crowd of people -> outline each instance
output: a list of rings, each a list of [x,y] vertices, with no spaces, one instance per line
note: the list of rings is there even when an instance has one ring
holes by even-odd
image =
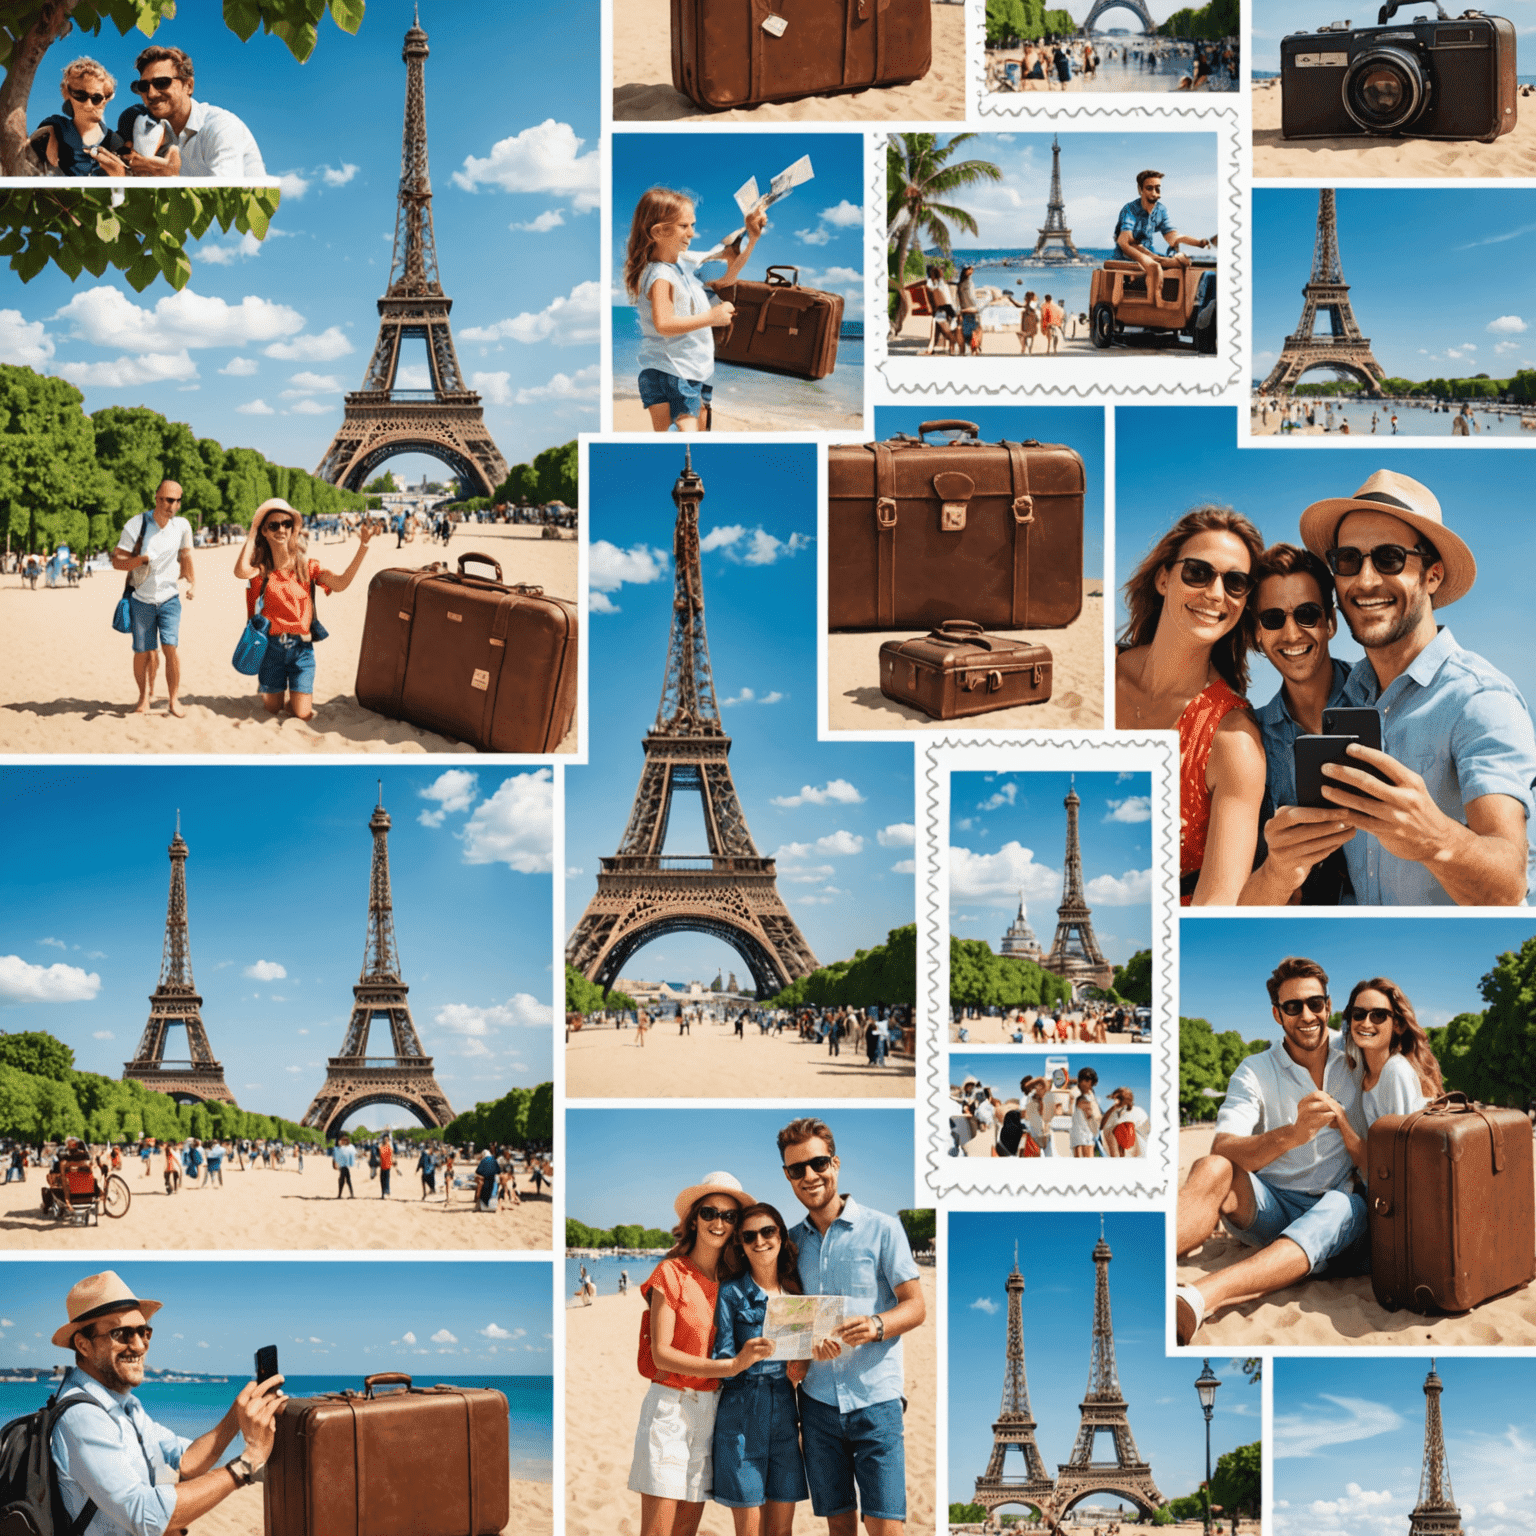
[[[1119,67],[1117,73],[1136,72],[1148,75],[1167,73],[1165,66],[1186,67],[1180,78],[1179,90],[1236,90],[1240,52],[1236,37],[1218,41],[1150,38],[1127,40],[1087,38],[1024,40],[1015,57],[1013,50],[988,49],[987,88],[993,92],[1093,90],[1101,66]]]
[[[1096,1043],[1108,1045],[1110,1032],[1134,1035],[1140,1032],[1135,1008],[1125,1004],[1090,1000],[1067,1007],[1059,1003],[1052,1009],[1022,1008],[1001,1010],[1012,1044]],[[968,1027],[965,1021],[974,1012],[969,1005],[957,1005],[953,1011],[954,1037],[959,1044],[968,1041]]]
[[[1150,1121],[1146,1108],[1136,1105],[1134,1091],[1125,1085],[1108,1090],[1102,1103],[1098,1096],[1098,1072],[1085,1065],[1070,1084],[1057,1085],[1045,1077],[1028,1075],[1021,1079],[1017,1098],[1001,1099],[996,1089],[971,1077],[950,1092],[957,1106],[951,1117],[952,1152],[956,1155],[980,1155],[976,1147],[987,1146],[986,1156],[997,1157],[1056,1157],[1054,1135],[1060,1119],[1068,1119],[1068,1149],[1072,1158],[1145,1157]]]
[[[1450,435],[1471,437],[1490,429],[1479,420],[1478,412],[1501,424],[1507,417],[1518,420],[1522,430],[1536,430],[1536,411],[1516,405],[1478,401],[1453,401],[1414,399],[1388,396],[1343,398],[1309,397],[1280,399],[1260,394],[1251,403],[1251,415],[1259,426],[1267,430],[1273,417],[1275,431],[1283,436],[1303,431],[1356,435],[1345,406],[1356,409],[1362,435],[1398,435],[1400,427],[1399,408],[1448,416]]]

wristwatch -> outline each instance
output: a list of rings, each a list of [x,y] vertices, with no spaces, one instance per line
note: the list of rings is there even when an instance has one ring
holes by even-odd
[[[878,1330],[875,1342],[884,1342],[886,1335],[886,1328],[884,1316],[879,1314],[873,1314],[873,1320]]]
[[[240,1487],[248,1486],[255,1480],[256,1471],[243,1454],[227,1463],[225,1469],[231,1472]]]

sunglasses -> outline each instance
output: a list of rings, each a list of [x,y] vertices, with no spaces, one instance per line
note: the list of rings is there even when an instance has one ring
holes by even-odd
[[[1395,575],[1402,571],[1410,554],[1427,561],[1437,557],[1420,544],[1409,548],[1393,543],[1384,543],[1367,550],[1346,546],[1327,550],[1325,557],[1329,569],[1336,576],[1354,577],[1361,572],[1365,560],[1369,559],[1377,573],[1383,575]]]
[[[1349,1017],[1352,1022],[1361,1022],[1366,1021],[1379,1026],[1386,1023],[1393,1015],[1390,1009],[1355,1007],[1349,1010]]]
[[[111,97],[108,93],[97,92],[93,93],[71,88],[68,93],[73,100],[79,103],[89,102],[94,105],[101,105]]]
[[[736,1208],[719,1208],[706,1204],[698,1209],[697,1216],[703,1223],[711,1223],[719,1221],[731,1226],[737,1225],[740,1213]]]
[[[1223,587],[1228,596],[1235,598],[1244,598],[1254,585],[1254,578],[1249,572],[1233,570],[1219,572],[1207,561],[1192,557],[1185,557],[1170,562],[1170,566],[1181,566],[1181,581],[1186,587],[1203,590],[1209,588],[1219,575]]]
[[[1259,624],[1266,630],[1278,631],[1283,628],[1288,616],[1293,616],[1299,626],[1310,629],[1318,626],[1323,621],[1324,611],[1322,604],[1308,602],[1288,611],[1278,607],[1261,610],[1257,616]]]
[[[146,80],[138,80],[131,82],[130,88],[133,93],[143,95],[153,92],[160,93],[165,93],[178,81],[176,76],[159,76]]]
[[[800,1182],[807,1176],[807,1172],[824,1173],[831,1165],[834,1159],[826,1154],[806,1160],[783,1165],[787,1177],[794,1182]]]
[[[743,1229],[740,1234],[743,1244],[752,1245],[772,1239],[777,1240],[779,1234],[776,1226],[771,1224],[752,1229]]]
[[[1298,1017],[1304,1009],[1312,1014],[1325,1015],[1328,1011],[1328,996],[1325,992],[1298,999],[1287,1000],[1278,1005],[1283,1014],[1291,1018]]]
[[[98,1334],[88,1334],[86,1337],[96,1339],[106,1337],[121,1345],[127,1345],[139,1337],[147,1344],[153,1335],[153,1327],[147,1325],[115,1327]]]
[[[284,532],[292,529],[293,523],[291,519],[273,520],[269,518],[262,523],[263,532]]]

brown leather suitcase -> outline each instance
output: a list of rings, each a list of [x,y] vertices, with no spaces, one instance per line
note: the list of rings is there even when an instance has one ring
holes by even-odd
[[[955,618],[971,620],[987,629],[1010,631],[1064,628],[1078,618],[1083,600],[1083,518],[1085,475],[1082,459],[1069,447],[1035,442],[986,444],[973,422],[942,420],[923,423],[916,438],[899,435],[886,442],[828,448],[828,623],[833,631],[933,627]],[[928,443],[926,433],[959,430],[963,438]]]
[[[1448,1093],[1414,1114],[1381,1116],[1370,1126],[1367,1142],[1372,1285],[1378,1302],[1388,1310],[1463,1312],[1490,1298],[1520,1288],[1536,1277],[1536,1196],[1531,1124],[1523,1112],[1476,1104],[1460,1093]]]
[[[978,623],[950,619],[925,635],[902,641],[887,641],[880,647],[880,684],[883,695],[922,710],[934,719],[952,720],[1050,700],[1052,688],[1052,654],[1046,646],[986,635]]]
[[[713,330],[716,361],[813,380],[825,377],[835,369],[844,302],[840,295],[799,286],[797,266],[769,266],[766,281],[713,285],[718,296],[736,306],[730,326]],[[794,278],[781,276],[788,271]]]
[[[931,67],[931,0],[671,0],[672,75],[674,87],[705,110],[720,110],[909,83],[925,76]]]
[[[496,1390],[443,1386],[415,1389],[408,1374],[386,1373],[365,1377],[363,1390],[287,1400],[276,1420],[276,1439],[267,1467],[264,1496],[264,1536],[495,1536],[509,1521],[508,1399]],[[402,1383],[406,1389],[375,1395],[376,1385]]]
[[[500,564],[484,554],[460,555],[456,574],[439,562],[420,569],[386,568],[371,580],[356,682],[357,700],[367,709],[467,742],[483,752],[514,753],[552,752],[568,732],[576,709],[578,622],[573,604],[545,596],[541,587],[504,585]],[[466,574],[463,569],[471,561],[494,567],[495,581]]]

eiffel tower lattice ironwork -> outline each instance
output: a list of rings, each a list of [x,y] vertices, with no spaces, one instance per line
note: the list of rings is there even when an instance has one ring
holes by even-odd
[[[994,1445],[988,1465],[975,1484],[974,1502],[986,1509],[989,1516],[999,1507],[1010,1504],[1024,1504],[1048,1514],[1052,1507],[1055,1486],[1036,1442],[1036,1424],[1031,1411],[1025,1370],[1022,1307],[1025,1280],[1019,1269],[1016,1244],[1014,1265],[1005,1282],[1007,1298],[1007,1334],[1005,1375],[999,1415],[993,1426]],[[1009,1450],[1018,1450],[1024,1463],[1022,1476],[1008,1477],[1007,1464]]]
[[[236,1099],[225,1083],[221,1064],[214,1058],[200,1013],[202,1001],[193,978],[190,950],[185,865],[190,850],[181,835],[178,810],[175,833],[168,849],[171,872],[162,960],[157,987],[150,998],[150,1015],[133,1060],[124,1065],[123,1079],[186,1102],[217,1101],[234,1104]],[[168,1031],[175,1025],[184,1026],[189,1060],[165,1060]]]
[[[1108,986],[1113,979],[1114,969],[1105,959],[1092,928],[1091,910],[1086,901],[1083,879],[1078,824],[1080,798],[1075,792],[1075,776],[1064,803],[1067,813],[1067,831],[1062,902],[1058,908],[1058,923],[1049,954],[1041,963],[1044,968],[1078,985]]]
[[[1066,221],[1060,174],[1060,152],[1059,139],[1053,135],[1053,165],[1046,224],[1039,228],[1037,243],[1033,253],[1036,258],[1064,261],[1075,261],[1081,259]]]
[[[382,787],[379,802],[368,823],[373,839],[367,936],[360,980],[354,987],[354,1006],[340,1054],[328,1059],[327,1075],[301,1123],[330,1135],[337,1134],[346,1118],[363,1107],[387,1103],[406,1109],[427,1127],[444,1127],[455,1115],[435,1078],[432,1058],[425,1054],[409,1009],[407,984],[403,982],[394,929],[387,840],[392,821],[382,805]],[[394,1053],[386,1057],[369,1057],[368,1048],[372,1025],[387,1021]]]
[[[657,721],[644,739],[645,762],[628,824],[616,855],[602,858],[595,893],[567,943],[566,961],[601,987],[612,987],[630,957],[643,945],[671,931],[706,932],[733,946],[751,971],[759,996],[771,995],[818,968],[817,960],[777,891],[775,861],[758,853],[740,805],[728,762],[731,740],[723,728],[708,655],[697,515],[706,488],[691,464],[691,448],[671,493],[677,508],[674,536],[675,587],[667,663]],[[663,855],[673,796],[680,789],[699,794],[709,851],[705,855]]]
[[[1459,1511],[1454,1500],[1446,1454],[1440,1404],[1443,1382],[1436,1372],[1433,1357],[1423,1388],[1426,1400],[1424,1459],[1418,1501],[1411,1515],[1409,1536],[1462,1536]]]
[[[1103,1234],[1101,1217],[1101,1235],[1092,1255],[1097,1270],[1090,1375],[1082,1405],[1079,1431],[1069,1463],[1059,1465],[1053,1513],[1059,1517],[1083,1496],[1095,1492],[1113,1492],[1129,1499],[1149,1515],[1167,1502],[1157,1487],[1149,1464],[1142,1460],[1128,1422],[1128,1408],[1119,1381],[1115,1360],[1107,1265],[1114,1257]],[[1102,1431],[1111,1435],[1116,1459],[1110,1463],[1093,1461],[1095,1437]]]
[[[509,470],[484,423],[480,395],[465,386],[448,321],[453,301],[445,295],[440,278],[432,219],[423,68],[430,49],[418,17],[405,35],[402,57],[408,68],[400,182],[390,279],[385,295],[378,300],[380,330],[361,390],[346,394],[343,422],[316,471],[318,477],[351,490],[360,490],[376,468],[393,456],[415,452],[431,456],[450,466],[467,495],[491,495]],[[432,387],[425,390],[395,388],[403,342],[412,339],[424,340]]]
[[[1303,288],[1304,308],[1294,332],[1286,337],[1280,357],[1260,388],[1260,393],[1287,397],[1305,372],[1318,367],[1328,367],[1358,379],[1372,398],[1382,396],[1381,382],[1387,377],[1372,353],[1369,340],[1362,335],[1349,301],[1349,285],[1344,281],[1338,243],[1335,190],[1326,187],[1319,192],[1318,223],[1311,276]],[[1329,333],[1321,335],[1313,334],[1319,312],[1329,317]]]
[[[1142,24],[1145,34],[1151,36],[1157,29],[1144,0],[1096,0],[1087,17],[1079,29],[1080,34],[1092,33],[1095,24],[1102,15],[1118,7],[1132,12]]]

